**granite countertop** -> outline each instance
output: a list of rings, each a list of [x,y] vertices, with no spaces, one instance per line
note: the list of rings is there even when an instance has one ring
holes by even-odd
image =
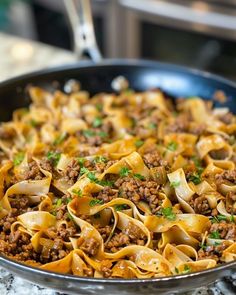
[[[0,81],[18,75],[43,68],[68,63],[72,63],[76,61],[76,57],[71,52],[34,42],[25,40],[4,34],[0,32]],[[32,295],[55,295],[59,294],[58,292],[32,284],[18,277],[11,274],[0,267],[0,295],[13,295],[17,294]],[[226,295],[224,294],[231,295],[236,294],[236,274],[234,277],[228,278],[218,282],[209,287],[202,287],[192,292],[185,293],[187,295]]]

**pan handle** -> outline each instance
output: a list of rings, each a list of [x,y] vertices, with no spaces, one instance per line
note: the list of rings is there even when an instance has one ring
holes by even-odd
[[[98,47],[95,35],[92,13],[90,0],[64,0],[64,4],[66,8],[67,13],[72,28],[74,41],[74,50],[79,60],[86,52],[92,60],[96,63],[102,60],[102,56],[100,51]]]

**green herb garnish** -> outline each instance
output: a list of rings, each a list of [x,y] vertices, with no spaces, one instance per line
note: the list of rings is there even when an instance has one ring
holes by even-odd
[[[125,204],[121,204],[119,205],[115,205],[115,211],[119,211],[127,209],[129,207]]]
[[[157,124],[152,122],[148,124],[148,128],[152,129],[156,129],[157,128]]]
[[[84,163],[86,159],[81,157],[80,157],[78,158],[77,159],[78,162],[81,168],[82,167],[84,166]]]
[[[130,169],[126,167],[122,167],[119,172],[119,174],[121,177],[125,177],[130,176],[128,175],[132,172],[131,171]]]
[[[81,189],[75,190],[77,189],[73,189],[72,192],[74,194],[79,197],[82,197],[83,194]]]
[[[100,155],[98,157],[97,155],[94,159],[94,162],[97,163],[105,163],[109,160],[105,157]]]
[[[234,216],[232,214],[230,217],[230,222],[235,222]]]
[[[190,266],[186,265],[184,265],[184,269],[182,273],[185,274],[189,273],[190,271],[191,273],[191,269]]]
[[[55,145],[59,145],[60,144],[66,139],[67,135],[66,133],[64,133],[60,134],[54,141],[53,144]]]
[[[25,155],[23,152],[21,152],[17,153],[15,156],[14,154],[13,161],[14,166],[17,166],[21,164],[24,159]]]
[[[98,103],[95,105],[95,106],[98,111],[101,112],[102,112],[103,108],[103,105]]]
[[[161,214],[166,218],[169,220],[175,220],[176,218],[176,214],[172,211],[172,207],[168,207],[166,208],[162,208],[161,210]]]
[[[175,267],[175,271],[178,275],[179,273],[179,271],[177,267]]]
[[[134,177],[140,180],[145,180],[145,177],[142,175],[137,173],[132,175],[134,176]]]
[[[99,204],[103,204],[103,200],[96,199],[92,199],[89,203],[89,206],[92,207]]]
[[[57,165],[60,159],[61,155],[61,153],[57,152],[49,151],[46,156],[47,156],[48,160],[50,160],[53,164],[55,166]]]
[[[29,123],[32,127],[36,127],[39,126],[39,122],[35,121],[37,120],[31,119],[29,122]]]
[[[227,217],[223,215],[218,215],[211,218],[211,220],[212,223],[219,223],[221,221],[227,221]]]
[[[141,147],[144,143],[144,141],[142,140],[138,140],[135,142],[135,146],[138,148]]]
[[[215,239],[220,239],[221,238],[220,235],[219,231],[214,231],[210,233],[209,237]]]
[[[174,181],[170,183],[170,186],[174,188],[175,188],[179,186],[181,182],[179,181]]]
[[[169,151],[177,151],[175,150],[179,147],[178,146],[177,142],[173,141],[172,141],[168,143],[167,148]]]
[[[201,183],[202,179],[201,180],[201,176],[199,172],[195,172],[191,174],[189,178],[190,182],[191,181],[196,185],[200,183]]]
[[[95,131],[88,129],[87,130],[83,130],[83,135],[88,138],[91,137],[95,136]]]
[[[98,136],[103,137],[101,138],[108,137],[108,134],[106,132],[102,131],[100,131],[99,133],[98,131]]]
[[[82,175],[90,172],[90,170],[84,167],[81,167],[80,171],[80,175]]]
[[[102,124],[102,118],[98,117],[96,117],[93,122],[93,124],[92,124],[94,128],[100,127]]]

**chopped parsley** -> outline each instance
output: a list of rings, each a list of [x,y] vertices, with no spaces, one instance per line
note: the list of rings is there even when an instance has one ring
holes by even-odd
[[[135,142],[135,146],[138,148],[141,147],[144,143],[144,141],[142,140],[138,140]]]
[[[60,159],[61,155],[61,153],[57,152],[49,151],[46,156],[47,156],[48,160],[49,160],[54,164],[52,165],[57,166],[58,163]]]
[[[63,133],[61,134],[57,137],[56,138],[53,143],[53,145],[59,145],[66,139],[67,135],[66,133]]]
[[[73,221],[73,217],[68,211],[67,213],[67,217],[72,221]]]
[[[200,243],[199,246],[202,250],[206,250],[207,246],[205,243]]]
[[[94,159],[94,162],[97,163],[105,163],[109,160],[105,157],[100,155],[98,157],[97,155]]]
[[[122,167],[119,172],[119,174],[121,177],[125,177],[130,176],[128,175],[132,172],[131,171],[128,167]]]
[[[62,199],[58,199],[55,206],[57,208],[61,206],[62,204]]]
[[[90,208],[91,207],[101,204],[103,204],[103,200],[96,199],[92,199],[89,203]]]
[[[103,105],[98,103],[95,105],[95,106],[98,111],[101,112],[102,112],[103,108]]]
[[[186,265],[184,265],[184,270],[182,272],[183,274],[187,274],[187,273],[191,272],[191,270],[190,266]]]
[[[95,134],[95,131],[88,129],[87,130],[83,130],[83,135],[87,138],[95,136],[96,132]]]
[[[21,152],[17,153],[15,156],[14,154],[13,161],[14,166],[17,166],[21,164],[24,159],[25,155],[23,152]]]
[[[102,131],[100,131],[99,133],[98,131],[98,136],[103,137],[101,138],[108,137],[108,134],[106,132]]]
[[[36,127],[39,126],[39,122],[35,121],[37,120],[31,119],[29,122],[29,123],[32,127]]]
[[[199,174],[200,174],[202,173],[204,169],[202,165],[202,161],[195,155],[196,156],[192,156],[191,159],[194,163],[196,167]]]
[[[99,185],[112,187],[114,183],[114,181],[108,180],[100,180],[102,181],[97,180],[97,182]]]
[[[178,275],[179,273],[179,271],[177,267],[175,267],[175,271]]]
[[[168,143],[167,148],[169,151],[177,151],[175,150],[179,147],[178,146],[177,142],[173,141],[172,141]]]
[[[93,127],[96,128],[101,126],[102,124],[102,118],[98,117],[96,117],[93,122]]]
[[[161,210],[161,214],[166,218],[169,220],[173,220],[172,221],[176,219],[176,214],[172,211],[172,207],[168,207],[166,208],[162,208]]]
[[[71,199],[70,197],[66,199],[66,202],[67,204],[71,202],[72,201],[72,197]]]
[[[82,197],[83,194],[81,189],[75,190],[77,189],[73,189],[72,192],[74,194],[79,197]]]
[[[223,215],[216,215],[218,216],[211,217],[211,222],[214,223],[219,223],[221,221],[227,221],[227,217]]]
[[[202,179],[201,178],[201,174],[199,172],[195,172],[193,173],[189,176],[189,180],[191,181],[196,185],[201,183]]]
[[[230,222],[235,222],[234,216],[232,214],[230,217]]]
[[[119,211],[127,209],[129,207],[125,204],[118,204],[120,205],[115,205],[115,211]]]
[[[157,124],[152,122],[148,124],[149,129],[156,129],[157,128]]]
[[[134,177],[140,180],[145,180],[145,177],[142,175],[137,173],[132,175],[134,176]]]
[[[170,183],[170,186],[174,188],[175,188],[179,186],[181,182],[179,181],[174,181]]]
[[[81,167],[80,171],[80,175],[82,175],[90,172],[90,170],[84,167]]]
[[[97,177],[95,175],[95,173],[94,173],[90,171],[89,171],[86,176],[87,176],[88,179],[92,182],[93,182],[97,183],[98,181]]]
[[[80,157],[78,158],[77,159],[78,164],[79,162],[80,167],[83,167],[84,166],[85,158]]]
[[[214,231],[210,233],[209,237],[215,239],[221,239],[219,231]]]

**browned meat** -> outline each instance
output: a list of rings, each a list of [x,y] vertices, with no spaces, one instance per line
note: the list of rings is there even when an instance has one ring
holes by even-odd
[[[17,212],[19,215],[27,211],[27,210],[30,206],[30,202],[28,197],[23,195],[13,195],[12,197],[11,195],[10,203],[12,207],[17,209]]]
[[[122,232],[118,233],[115,233],[112,237],[111,239],[105,246],[106,251],[115,253],[124,247],[129,245],[130,244],[130,240],[129,236],[128,236]]]
[[[198,260],[205,259],[213,259],[217,262],[219,261],[223,251],[229,246],[227,242],[224,242],[219,245],[214,245],[216,246],[210,245],[212,246],[207,246],[203,249],[200,249],[198,252]]]
[[[214,232],[218,232],[220,236],[221,239],[232,240],[236,240],[236,224],[231,222],[232,223],[228,223],[224,221],[219,222],[221,223],[213,223],[210,228],[210,233]]]
[[[178,117],[177,117],[173,123],[174,124],[169,124],[166,129],[166,132],[173,133],[181,133],[188,132],[189,124],[188,118],[185,116],[180,116]]]
[[[80,168],[81,168],[77,160],[76,159],[72,159],[68,165],[64,173],[65,174],[65,178],[70,184],[74,184],[76,181],[80,173]]]
[[[96,255],[98,251],[99,247],[99,242],[94,238],[90,238],[86,239],[80,246],[80,249],[84,251],[86,253],[92,256]]]
[[[138,226],[131,222],[129,222],[128,226],[125,230],[125,232],[129,237],[130,239],[133,244],[142,245],[142,246],[145,245],[147,239],[145,234]]]
[[[103,260],[102,262],[101,260],[101,265],[100,270],[103,274],[104,277],[107,278],[111,277],[112,273],[112,262],[109,260]]]
[[[158,211],[158,209],[161,204],[161,200],[158,199],[159,193],[158,194],[159,185],[154,181],[141,181],[141,180],[130,177],[126,177],[124,178],[120,178],[115,182],[115,186],[119,189],[120,193],[119,195],[120,197],[124,197],[129,199],[136,204],[141,200],[146,201],[149,205],[151,209],[154,214]]]
[[[195,213],[200,214],[206,215],[210,213],[208,212],[211,212],[211,209],[207,199],[206,198],[204,194],[203,194],[198,197],[192,200],[192,204],[191,202],[190,204],[193,208],[195,212]]]
[[[13,138],[16,134],[16,131],[14,129],[4,126],[0,126],[0,138],[5,140],[9,140]]]
[[[53,171],[53,166],[50,160],[48,160],[45,156],[40,162],[40,167],[43,169],[52,173]]]
[[[161,166],[168,167],[168,162],[162,159],[157,151],[154,151],[149,153],[144,154],[143,159],[145,164],[148,168],[152,168]]]
[[[236,184],[236,169],[232,170],[227,170],[219,174],[216,174],[215,178],[218,185],[219,184],[226,182],[224,181],[229,181],[235,184]]]
[[[226,208],[227,212],[233,215],[236,215],[236,194],[233,192],[229,192],[228,194],[227,192],[226,199]]]
[[[106,227],[101,227],[98,223],[97,227],[96,225],[94,225],[99,232],[102,237],[104,241],[106,241],[110,234],[112,230],[112,226],[108,225],[104,226]]]
[[[110,187],[106,186],[108,187],[105,187],[100,191],[96,197],[97,199],[102,200],[103,200],[105,204],[106,203],[118,197],[118,192],[114,190]]]
[[[33,162],[30,162],[29,165],[28,170],[24,173],[23,178],[25,180],[31,179],[38,180],[42,179],[44,176],[39,169],[37,164],[34,160]]]
[[[71,222],[70,226],[66,228],[64,224],[60,226],[57,230],[57,235],[64,241],[65,241],[69,242],[69,238],[74,236],[75,235],[77,231],[74,225],[75,224]]]
[[[223,123],[227,124],[231,124],[234,118],[234,115],[232,113],[229,113],[225,114],[219,117],[219,118]]]

